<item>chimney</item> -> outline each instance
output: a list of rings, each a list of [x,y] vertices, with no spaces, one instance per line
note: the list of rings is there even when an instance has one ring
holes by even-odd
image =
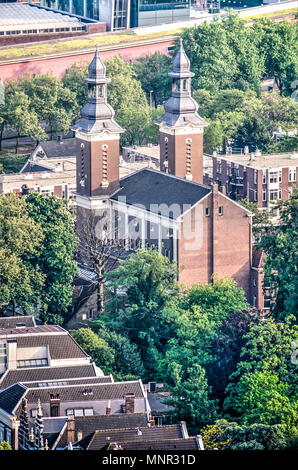
[[[74,417],[69,417],[67,421],[67,443],[73,443],[75,440],[75,421]]]
[[[221,191],[225,196],[226,194],[226,185],[222,185]]]
[[[135,406],[135,395],[132,393],[128,393],[130,394],[126,394],[124,398],[125,398],[125,403],[123,407],[123,409],[124,413],[131,414],[135,413],[134,412]]]
[[[14,339],[10,339],[12,340],[7,340],[7,347],[8,363],[8,367],[6,367],[10,370],[14,370],[17,369],[17,341]]]
[[[190,437],[189,436],[187,428],[186,423],[185,421],[181,421],[180,424],[181,431],[182,437],[182,438],[186,439]]]
[[[108,404],[106,410],[106,415],[110,415],[111,413],[111,402],[109,399]]]
[[[196,437],[197,447],[198,445],[198,450],[205,450],[204,447],[204,446],[203,442],[202,437],[201,435],[197,435]]]

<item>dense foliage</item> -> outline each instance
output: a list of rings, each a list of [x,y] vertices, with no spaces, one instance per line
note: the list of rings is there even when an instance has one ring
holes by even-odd
[[[0,196],[0,307],[2,311],[9,309],[15,314],[28,312],[34,307],[38,309],[40,319],[46,323],[62,323],[64,314],[71,303],[73,278],[76,271],[76,264],[74,260],[75,242],[75,237],[72,217],[63,201],[55,197],[46,197],[36,193],[20,198],[13,194]]]

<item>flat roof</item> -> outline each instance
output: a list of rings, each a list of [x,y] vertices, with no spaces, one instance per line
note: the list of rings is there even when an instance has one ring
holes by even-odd
[[[29,4],[11,3],[0,3],[0,29],[3,30],[18,29],[24,27],[38,28],[43,27],[49,28],[53,25],[58,27],[67,26],[81,26],[83,23],[78,18],[36,7]]]
[[[277,168],[286,167],[293,167],[298,166],[298,153],[291,152],[293,153],[267,154],[262,154],[258,156],[251,157],[251,154],[243,155],[245,154],[219,155],[213,157],[221,160],[225,160],[237,164],[257,169]]]

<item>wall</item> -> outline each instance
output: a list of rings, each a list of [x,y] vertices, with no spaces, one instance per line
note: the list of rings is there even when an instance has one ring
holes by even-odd
[[[0,76],[3,82],[11,79],[15,79],[27,73],[44,74],[51,72],[60,79],[64,75],[66,70],[74,64],[82,64],[89,65],[94,56],[95,48],[88,52],[76,53],[72,51],[54,54],[49,57],[44,56],[44,58],[29,57],[20,59],[0,60]],[[132,44],[126,45],[118,44],[115,46],[108,46],[106,50],[100,51],[101,58],[105,61],[111,57],[120,54],[125,61],[134,60],[139,57],[157,52],[168,54],[168,48],[173,44],[173,40],[159,40],[152,43],[141,45]]]

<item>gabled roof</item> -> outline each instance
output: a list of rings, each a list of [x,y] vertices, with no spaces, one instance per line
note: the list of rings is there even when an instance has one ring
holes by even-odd
[[[177,219],[178,217],[208,194],[211,193],[211,188],[205,185],[188,181],[170,174],[147,168],[145,168],[120,180],[120,189],[112,195],[111,200],[127,203],[126,204],[139,207],[156,214],[160,213],[160,215],[173,219]]]
[[[21,399],[25,394],[27,390],[27,388],[23,385],[19,383],[17,383],[5,389],[0,392],[0,408],[7,412],[7,413],[12,414],[16,406],[17,406]]]
[[[96,430],[91,436],[87,436],[84,440],[76,444],[87,450],[104,450],[111,443],[115,442],[118,444],[129,442],[133,443],[136,450],[138,447],[139,443],[146,441],[155,441],[177,439],[183,438],[180,425],[178,425],[143,427],[138,427],[141,434],[138,434],[138,431],[136,427],[125,429],[116,429]]]
[[[75,428],[76,434],[79,430],[82,434],[82,438],[84,438],[91,435],[94,431],[98,430],[115,429],[125,428],[146,427],[147,425],[147,418],[146,414],[142,413],[137,413],[129,414],[125,413],[123,414],[117,414],[94,416],[74,417],[75,424]],[[67,446],[67,432],[66,427],[59,440],[56,444],[56,448],[59,448]]]
[[[15,339],[17,343],[17,348],[32,347],[45,346],[49,346],[51,359],[67,359],[90,358],[76,342],[68,332],[59,326],[53,325],[40,325],[40,326],[24,328],[6,329],[0,329],[0,338],[9,339]]]
[[[87,364],[85,365],[68,366],[58,367],[37,367],[20,369],[8,370],[4,373],[0,379],[0,389],[6,388],[11,385],[18,382],[23,383],[31,382],[32,387],[34,382],[38,382],[55,381],[65,379],[91,377],[96,377],[96,372],[94,364]],[[110,381],[106,376],[105,381],[106,382]],[[101,376],[96,378],[101,379]]]
[[[199,450],[197,441],[195,437],[191,437],[189,438],[167,439],[163,439],[148,441],[144,441],[124,442],[120,444],[123,450],[167,450]]]
[[[13,329],[17,327],[17,325],[24,325],[27,327],[34,327],[36,326],[35,319],[33,315],[29,316],[16,316],[4,317],[0,317],[0,329],[4,329],[6,328]]]
[[[126,394],[134,394],[136,398],[145,398],[144,392],[140,381],[128,381],[126,382],[122,382],[98,384],[91,384],[73,385],[61,386],[39,387],[31,388],[27,387],[26,396],[29,404],[35,404],[39,398],[42,405],[44,403],[49,403],[51,394],[58,394],[61,402],[83,402],[117,400],[123,400]],[[18,415],[20,411],[20,405],[15,413]],[[90,391],[92,393],[85,393]]]
[[[39,144],[42,150],[45,154],[46,158],[53,158],[72,157],[76,156],[76,138],[71,138],[69,139],[65,139],[61,141],[54,140],[44,141]]]

